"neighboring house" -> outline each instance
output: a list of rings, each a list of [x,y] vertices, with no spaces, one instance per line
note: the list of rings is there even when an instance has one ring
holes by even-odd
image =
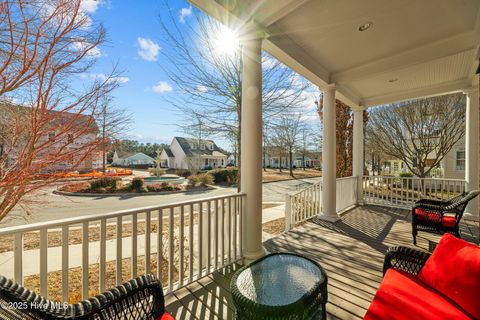
[[[99,131],[97,124],[91,115],[82,115],[66,112],[50,111],[53,115],[53,120],[48,123],[48,128],[42,128],[46,133],[39,137],[38,143],[40,144],[48,140],[50,141],[44,151],[36,156],[47,158],[56,152],[57,148],[64,150],[66,155],[70,151],[74,152],[87,146],[91,146],[96,143],[97,136]],[[82,156],[83,160],[80,161],[74,158],[68,159],[59,159],[62,157],[57,157],[55,162],[41,169],[41,172],[72,171],[70,170],[88,171],[101,169],[103,165],[102,150],[94,150],[86,154],[78,152],[77,156]],[[12,114],[20,115],[25,122],[31,116],[31,108],[13,104],[0,100],[0,113],[4,113],[0,118],[0,122],[5,121],[9,121],[8,111],[12,111]],[[0,154],[6,152],[6,159],[5,163],[7,167],[15,163],[23,147],[21,141],[14,145],[0,145]],[[88,132],[86,129],[84,134],[78,134],[83,131],[78,129],[79,126],[88,126]],[[65,126],[73,127],[71,131],[65,129]],[[7,108],[2,111],[1,108]]]
[[[127,167],[130,166],[143,165],[141,166],[148,165],[153,165],[155,160],[151,157],[141,152],[136,153],[134,152],[129,152],[115,151],[113,157],[112,161],[112,165],[123,166]]]
[[[263,161],[265,166],[269,168],[284,168],[286,169],[290,167],[290,162],[289,153],[283,150],[283,148],[275,146],[270,146],[265,148],[264,157]],[[307,167],[307,168],[320,167],[321,165],[321,152],[314,152],[312,151],[304,156],[298,152],[294,152],[292,156],[293,160],[293,166],[298,168]],[[304,160],[305,164],[302,164]]]
[[[175,169],[183,169],[190,170],[194,169],[217,168],[226,166],[228,157],[227,153],[216,145],[214,141],[201,139],[178,137],[174,137],[169,147],[163,149],[160,158],[162,161],[162,166]]]
[[[465,139],[463,136],[453,147],[440,162],[439,166],[431,170],[430,177],[450,179],[465,179]],[[384,173],[394,175],[398,175],[403,172],[409,172],[408,168],[402,160],[394,159],[386,160]],[[435,161],[432,157],[431,162]],[[427,165],[429,160],[427,159]]]

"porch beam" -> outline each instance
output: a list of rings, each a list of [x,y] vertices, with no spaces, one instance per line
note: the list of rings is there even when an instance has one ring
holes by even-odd
[[[353,153],[352,176],[357,177],[358,181],[357,186],[357,204],[362,204],[363,200],[363,185],[364,161],[364,135],[363,114],[364,108],[357,108],[353,109],[353,113],[354,117],[353,122]]]
[[[240,186],[241,190],[247,194],[245,202],[243,237],[243,252],[246,262],[255,260],[264,255],[264,250],[262,246],[262,143],[262,132],[263,128],[262,121],[262,69],[261,60],[262,38],[250,38],[242,41],[242,60],[243,64],[242,69],[243,74],[242,89],[241,120],[241,181]]]
[[[336,121],[336,108],[335,99],[336,89],[334,85],[330,85],[320,89],[323,91],[323,126],[322,171],[322,213],[318,218],[329,221],[337,221],[339,217],[336,212]]]
[[[478,77],[477,75],[474,87],[464,91],[466,95],[466,118],[465,161],[465,169],[466,191],[474,190],[479,188],[479,142],[480,130],[479,121],[479,98]],[[465,211],[477,219],[479,218],[479,199],[478,197],[470,201]]]

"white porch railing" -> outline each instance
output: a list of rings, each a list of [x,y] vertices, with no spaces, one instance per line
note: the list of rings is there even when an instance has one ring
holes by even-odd
[[[350,176],[351,177],[345,177],[336,179],[336,213],[340,212],[357,204],[357,194],[358,178]]]
[[[427,178],[405,177],[370,176],[363,176],[363,201],[368,204],[381,205],[402,208],[410,208],[414,202],[422,198],[445,200],[461,193],[465,191],[465,180]]]
[[[317,215],[318,215],[321,210],[321,182],[317,182],[301,190],[286,195],[285,220],[285,227],[286,231],[290,230],[292,226],[312,218]]]
[[[81,292],[76,294],[82,299],[141,274],[154,273],[160,278],[166,292],[190,283],[196,279],[241,258],[243,213],[245,194],[238,193],[231,195],[207,198],[166,205],[114,212],[110,213],[0,229],[1,251],[0,272],[14,272],[11,276],[19,283],[29,287],[28,282],[37,287],[41,295],[51,298],[56,295],[56,300],[68,301],[73,278],[80,279]],[[48,292],[49,281],[56,281],[55,274],[59,279],[54,287],[61,288],[56,292]],[[72,272],[77,276],[72,278]],[[10,240],[11,246],[6,245]]]

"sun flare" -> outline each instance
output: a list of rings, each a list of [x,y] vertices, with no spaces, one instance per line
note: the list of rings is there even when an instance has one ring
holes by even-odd
[[[215,38],[214,44],[216,50],[219,54],[228,55],[233,54],[239,47],[239,41],[238,37],[234,31],[224,26],[222,26]]]

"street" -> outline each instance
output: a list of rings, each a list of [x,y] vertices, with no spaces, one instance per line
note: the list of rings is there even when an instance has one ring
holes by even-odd
[[[35,223],[80,216],[93,215],[121,210],[168,204],[177,202],[186,201],[202,198],[223,195],[236,192],[237,189],[232,187],[220,187],[213,190],[169,194],[151,195],[129,195],[86,197],[57,195],[52,193],[57,187],[55,186],[38,191],[29,197],[36,203],[29,204],[28,208],[17,205],[0,224],[0,227],[14,226],[24,224]],[[285,198],[286,193],[302,189],[310,184],[321,180],[321,178],[307,178],[309,179],[293,180],[265,183],[263,185],[263,202],[283,202]]]

